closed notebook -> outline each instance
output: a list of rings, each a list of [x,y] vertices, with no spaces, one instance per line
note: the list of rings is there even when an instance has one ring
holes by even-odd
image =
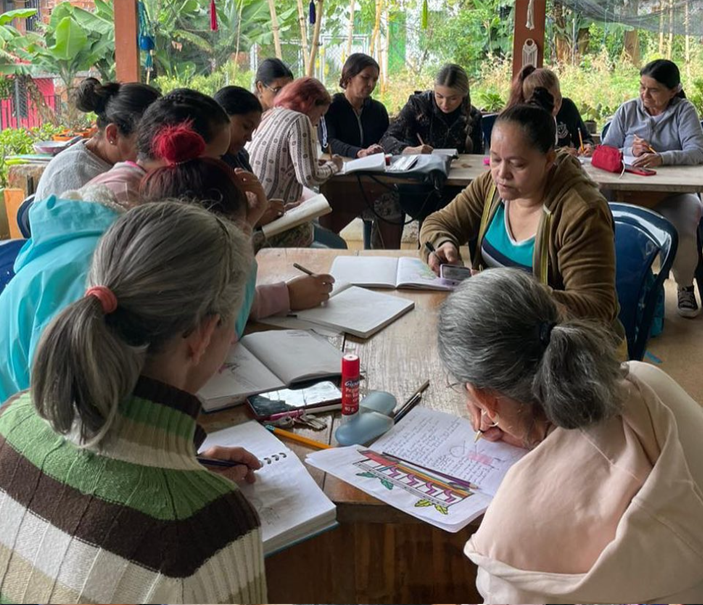
[[[262,232],[267,238],[273,236],[330,213],[332,210],[327,200],[324,195],[319,194],[302,202],[297,206],[285,212],[283,216],[261,227]]]
[[[248,335],[233,346],[223,366],[198,393],[206,412],[212,411],[244,401],[248,396],[284,388],[311,380],[340,376],[342,352],[320,336],[304,330],[272,330]]]
[[[245,448],[261,461],[263,467],[256,472],[256,483],[239,485],[244,495],[258,513],[261,521],[264,554],[269,555],[336,526],[336,507],[318,486],[295,453],[269,431],[256,422],[251,421],[210,434],[201,446],[200,452],[216,445]]]
[[[454,289],[435,274],[421,259],[412,257],[354,256],[338,256],[333,262],[330,273],[339,281],[346,282],[363,287],[396,289],[394,288],[439,290],[448,291]]]
[[[265,323],[281,327],[306,326],[313,330],[320,327],[346,333],[361,338],[369,338],[414,308],[414,301],[353,286],[347,282],[337,281],[333,292],[327,302],[314,308],[296,312],[295,317],[275,316],[259,320]]]

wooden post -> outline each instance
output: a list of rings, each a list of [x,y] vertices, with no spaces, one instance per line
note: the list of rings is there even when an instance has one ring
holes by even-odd
[[[534,40],[538,48],[538,58],[537,67],[542,66],[544,57],[545,20],[546,16],[546,0],[534,0],[534,17],[533,19],[534,29],[531,30],[526,27],[528,7],[530,0],[516,0],[514,12],[515,21],[514,28],[513,59],[513,77],[518,74],[522,66],[522,51],[525,41],[530,38]]]
[[[120,0],[113,3],[114,9],[116,78],[120,82],[140,82],[140,77],[138,33],[137,0]]]

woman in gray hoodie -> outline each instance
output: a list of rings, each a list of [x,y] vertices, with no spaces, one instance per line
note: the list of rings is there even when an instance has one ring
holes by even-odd
[[[703,130],[694,106],[686,99],[682,88],[679,69],[673,62],[661,58],[647,64],[640,72],[640,98],[625,102],[617,111],[602,144],[620,148],[627,155],[635,156],[634,165],[652,168],[662,165],[703,165]],[[697,244],[697,227],[701,217],[701,201],[697,195],[680,193],[665,197],[654,208],[672,223],[678,231],[679,239],[678,251],[673,266],[673,273],[678,285],[678,311],[681,316],[692,318],[699,314],[699,309],[695,296],[693,280],[698,257]]]

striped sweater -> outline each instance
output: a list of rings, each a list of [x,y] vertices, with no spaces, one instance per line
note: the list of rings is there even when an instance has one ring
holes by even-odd
[[[339,170],[332,161],[319,166],[314,129],[306,114],[283,108],[275,108],[266,113],[249,149],[250,158],[253,170],[262,184],[269,199],[281,199],[286,203],[298,201],[302,195],[304,186],[310,188],[323,183]]]
[[[193,442],[200,405],[198,399],[170,386],[141,377],[132,396],[121,405],[116,421],[100,450],[78,449],[71,437],[58,436],[36,412],[27,392],[2,408],[0,421],[0,603],[263,603],[267,601],[259,517],[233,483],[201,467],[195,458]]]

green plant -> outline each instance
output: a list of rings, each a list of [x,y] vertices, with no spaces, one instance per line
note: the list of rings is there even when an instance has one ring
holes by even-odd
[[[33,143],[41,141],[50,140],[53,135],[58,134],[65,129],[63,126],[58,126],[50,124],[45,124],[40,127],[28,129],[24,128],[16,129],[5,129],[0,132],[0,187],[7,187],[7,174],[8,164],[7,160],[8,156],[28,154],[34,153]]]
[[[33,64],[49,72],[59,74],[66,88],[70,92],[78,72],[87,70],[95,66],[99,68],[102,77],[106,80],[110,79],[114,57],[114,28],[112,24],[112,10],[104,0],[96,0],[96,12],[92,13],[73,6],[68,2],[62,2],[53,9],[48,25],[43,26],[45,37],[29,46],[29,50],[34,54]],[[75,121],[75,115],[71,114],[70,122]]]
[[[15,75],[24,75],[29,73],[29,63],[32,57],[28,50],[32,43],[39,39],[37,35],[30,32],[23,34],[10,24],[16,19],[26,19],[37,14],[37,9],[19,9],[0,14],[0,75],[10,76]]]
[[[500,111],[504,108],[505,102],[503,98],[499,93],[491,91],[480,91],[475,95],[472,96],[472,104],[484,112],[488,112],[492,113]]]

